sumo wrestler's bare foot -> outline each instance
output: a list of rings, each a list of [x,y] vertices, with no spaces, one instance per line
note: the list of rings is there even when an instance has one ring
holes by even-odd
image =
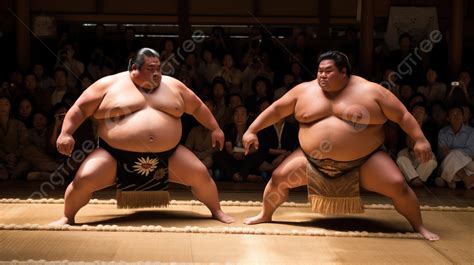
[[[75,224],[75,223],[74,219],[70,219],[66,217],[63,217],[58,220],[50,223],[49,222],[48,226],[59,226],[68,224],[71,225]]]
[[[248,218],[244,220],[244,224],[248,225],[252,225],[262,223],[267,223],[272,221],[272,220],[271,216],[264,216],[263,212],[260,212],[259,214],[253,217]]]
[[[218,210],[212,213],[212,217],[217,220],[227,224],[235,222],[235,219],[232,217],[228,215],[221,210]]]
[[[423,226],[422,226],[417,229],[414,229],[419,233],[427,240],[432,241],[436,241],[440,239],[438,235],[434,233],[433,233],[428,230]]]

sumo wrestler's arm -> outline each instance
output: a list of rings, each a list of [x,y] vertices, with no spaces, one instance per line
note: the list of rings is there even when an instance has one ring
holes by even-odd
[[[412,115],[400,101],[400,100],[385,88],[376,84],[372,84],[374,87],[376,101],[381,108],[386,118],[398,124],[409,137],[414,140],[414,145],[413,149],[417,159],[421,162],[429,161],[432,155],[431,148],[420,127],[416,120]]]
[[[302,93],[302,85],[298,85],[289,91],[279,99],[273,103],[260,114],[249,127],[243,136],[243,143],[245,151],[245,155],[249,153],[251,147],[258,149],[259,145],[257,134],[259,131],[265,128],[294,113],[297,100],[298,94]]]
[[[107,76],[97,81],[86,89],[67,112],[63,122],[61,132],[56,142],[57,148],[60,153],[65,155],[70,156],[74,147],[75,141],[72,135],[83,122],[94,113],[100,104],[105,94],[107,87],[111,85],[115,76]]]
[[[184,105],[184,112],[193,116],[198,122],[211,131],[211,135],[212,147],[217,147],[222,150],[224,143],[224,134],[210,110],[207,107],[195,93],[193,92],[182,83],[177,81]]]

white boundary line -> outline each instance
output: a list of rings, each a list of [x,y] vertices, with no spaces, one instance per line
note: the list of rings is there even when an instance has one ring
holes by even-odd
[[[336,231],[323,231],[315,229],[307,229],[303,230],[295,229],[290,230],[268,229],[245,227],[222,227],[224,228],[208,227],[204,228],[196,226],[176,227],[165,227],[157,225],[145,225],[136,227],[132,226],[102,225],[93,226],[85,225],[77,226],[65,225],[51,226],[47,225],[31,224],[18,225],[14,224],[0,224],[0,230],[45,231],[66,231],[121,232],[151,232],[155,233],[159,232],[166,233],[192,233],[215,234],[259,235],[273,235],[296,236],[324,236],[339,237],[390,238],[424,238],[418,233],[387,233],[377,232],[355,231],[344,232]]]
[[[8,198],[0,199],[0,204],[64,204],[64,199],[28,199]],[[425,206],[420,206],[421,210],[428,211],[435,211],[474,212],[474,207],[468,206],[469,207],[446,206],[431,206],[423,205]],[[258,207],[262,206],[262,202],[258,201],[220,201],[221,206],[242,206],[246,207],[253,206]],[[171,200],[169,205],[178,206],[182,205],[189,206],[203,206],[203,204],[196,200],[184,200],[186,201]],[[393,210],[395,206],[388,204],[370,204],[368,205],[364,205],[364,209],[387,210]],[[114,199],[107,200],[91,199],[89,204],[112,205],[116,205],[116,200]],[[281,207],[294,207],[292,208],[300,207],[298,208],[310,207],[310,203],[305,203],[285,202]]]

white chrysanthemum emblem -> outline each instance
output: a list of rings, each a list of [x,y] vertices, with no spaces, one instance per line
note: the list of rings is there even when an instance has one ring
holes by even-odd
[[[149,174],[157,168],[158,160],[159,159],[151,159],[148,157],[145,158],[141,157],[140,157],[133,167],[135,171],[142,175],[148,176]]]

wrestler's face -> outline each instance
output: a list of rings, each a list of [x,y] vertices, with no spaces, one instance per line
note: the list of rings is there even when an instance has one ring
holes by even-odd
[[[319,65],[318,69],[317,78],[318,83],[322,90],[328,92],[335,92],[341,90],[344,86],[346,75],[345,68],[340,71],[336,66],[334,60],[322,60]]]
[[[161,64],[159,58],[155,57],[149,57],[145,56],[144,62],[140,69],[138,69],[136,77],[137,78],[136,82],[137,82],[139,86],[152,89],[159,87],[161,80],[162,76],[161,71]]]

